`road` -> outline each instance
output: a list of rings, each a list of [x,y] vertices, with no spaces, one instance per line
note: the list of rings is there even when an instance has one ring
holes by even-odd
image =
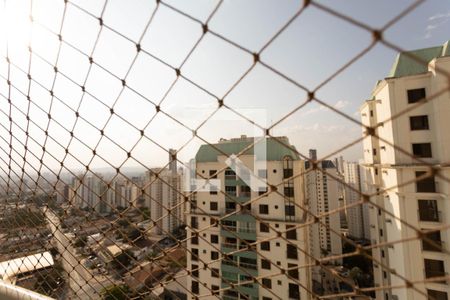
[[[53,235],[53,242],[62,258],[61,260],[64,269],[67,273],[69,278],[69,285],[75,298],[86,299],[96,299],[100,298],[99,294],[101,290],[111,284],[107,281],[104,280],[100,281],[98,276],[92,274],[90,270],[85,267],[81,262],[81,257],[77,256],[75,250],[72,246],[68,235],[61,231],[60,221],[59,217],[49,210],[43,209],[45,215],[48,220],[48,225]]]

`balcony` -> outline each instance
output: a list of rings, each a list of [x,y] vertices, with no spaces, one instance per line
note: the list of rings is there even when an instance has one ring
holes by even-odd
[[[236,251],[238,247],[238,244],[226,243],[222,243],[221,245],[222,251],[226,253],[234,251]]]

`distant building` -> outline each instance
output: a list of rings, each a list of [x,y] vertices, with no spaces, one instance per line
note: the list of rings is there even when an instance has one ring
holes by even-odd
[[[449,191],[450,185],[444,178],[450,178],[450,170],[448,166],[450,159],[450,89],[448,75],[450,71],[450,41],[441,46],[400,53],[397,58],[387,78],[377,82],[370,99],[363,104],[360,110],[362,122],[365,126],[375,128],[374,134],[364,138],[363,145],[367,179],[371,184],[370,189],[380,194],[370,198],[371,204],[371,234],[372,244],[384,244],[372,249],[375,286],[404,286],[406,281],[402,277],[413,283],[414,288],[380,289],[376,292],[377,299],[448,299],[450,291],[449,281],[436,279],[432,277],[447,277],[450,270],[450,256],[441,249],[449,250],[450,230],[438,230],[450,223]],[[424,231],[435,230],[425,236],[433,243],[418,238],[415,228]],[[431,166],[440,171],[440,176],[429,172]]]
[[[146,172],[145,184],[144,205],[150,208],[150,219],[157,224],[153,227],[152,232],[161,235],[165,235],[172,232],[181,225],[186,223],[184,214],[185,210],[182,174],[178,172],[177,167],[175,150],[169,149],[169,169],[165,168],[154,168]]]
[[[344,175],[346,185],[345,188],[345,202],[348,230],[348,234],[352,237],[359,239],[370,239],[369,232],[370,225],[367,217],[368,209],[369,209],[367,204],[360,204],[356,206],[352,206],[356,203],[361,201],[362,199],[361,193],[363,192],[361,178],[362,175],[360,163],[344,161],[343,165]]]
[[[331,214],[328,213],[339,208],[339,200],[340,196],[339,189],[340,182],[334,178],[340,177],[334,164],[331,160],[324,160],[319,162],[319,167],[332,176],[330,176],[318,169],[313,171],[310,161],[306,161],[306,169],[310,171],[306,173],[305,180],[306,199],[311,213],[317,216],[324,214],[328,214],[320,218],[321,224],[316,223],[309,226],[310,246],[310,252],[313,257],[318,258],[329,256],[342,255],[342,242],[340,234],[341,225],[340,224],[340,213],[336,212]],[[312,279],[318,282],[322,282],[322,270],[319,266],[313,268]],[[310,153],[312,161],[316,159],[316,150],[312,149]],[[340,265],[341,258],[333,262]],[[332,232],[329,228],[333,229],[336,232]]]

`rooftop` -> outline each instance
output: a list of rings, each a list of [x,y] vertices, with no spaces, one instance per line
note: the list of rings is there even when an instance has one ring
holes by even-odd
[[[442,45],[434,47],[402,52],[398,54],[389,74],[388,77],[394,78],[424,73],[428,71],[428,63],[435,58],[440,57],[446,56],[450,56],[450,49],[449,40]]]
[[[255,142],[255,138],[243,135],[239,138],[235,138],[228,140],[222,139],[217,143],[211,145],[209,144],[202,145],[198,151],[195,158],[197,162],[214,162],[218,161],[218,156],[223,155],[229,156],[233,154],[237,155],[247,147],[251,146],[242,154],[247,155],[254,155],[254,146],[251,145]],[[257,151],[257,159],[265,159],[268,161],[281,161],[286,156],[291,156],[294,160],[299,160],[299,155],[294,151],[295,147],[289,143],[289,139],[286,137],[279,137],[275,138],[266,138],[266,158],[258,156],[264,155],[264,151],[261,151],[261,154]],[[259,141],[256,138],[256,148],[263,145],[264,140]],[[288,144],[290,148],[286,146]]]

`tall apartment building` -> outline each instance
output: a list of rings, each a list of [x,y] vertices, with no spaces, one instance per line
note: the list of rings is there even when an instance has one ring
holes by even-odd
[[[111,188],[107,190],[106,195],[106,211],[110,212],[126,208],[132,206],[137,207],[137,202],[141,193],[141,190],[138,182],[131,181],[123,178],[119,178],[114,180],[111,184]]]
[[[120,177],[109,183],[110,188],[108,186],[108,182],[99,175],[88,174],[84,176],[73,177],[71,184],[67,186],[67,198],[73,206],[79,209],[93,209],[97,212],[102,214],[114,212],[132,206],[130,205],[137,206],[137,200],[140,198],[141,190],[138,183]],[[64,192],[58,191],[57,198],[63,200]]]
[[[319,170],[310,169],[306,174],[305,179],[306,199],[312,214],[319,216],[334,210],[338,209],[340,194],[339,190],[340,182],[334,178],[341,178],[332,160],[324,160],[319,162],[319,167],[332,176],[329,176]],[[317,223],[309,226],[310,248],[310,252],[315,258],[319,258],[327,256],[342,255],[342,241],[340,235],[340,213],[334,213],[321,218],[322,224]],[[317,266],[312,269],[312,279],[317,283],[321,283],[323,276],[321,267]],[[314,161],[317,160],[316,150],[312,149],[310,152],[310,159]],[[305,165],[307,170],[312,167],[308,160]],[[342,260],[336,260],[335,263],[340,264]],[[327,227],[332,228],[335,232],[330,231]]]
[[[356,206],[352,206],[353,204],[361,201],[362,199],[361,193],[363,192],[362,181],[361,179],[363,175],[362,168],[359,163],[343,161],[344,182],[346,182],[344,199],[346,208],[346,216],[348,227],[348,232],[349,236],[359,239],[370,239],[369,221],[367,217],[368,215],[368,204],[361,204]]]
[[[300,267],[310,262],[305,252],[309,249],[306,227],[290,229],[294,226],[305,223],[306,214],[294,204],[304,206],[304,188],[302,175],[290,180],[284,180],[304,171],[304,163],[294,151],[271,138],[266,139],[262,147],[266,153],[260,157],[257,146],[250,148],[238,158],[246,166],[245,171],[236,169],[226,160],[232,155],[239,153],[254,143],[254,139],[243,136],[239,139],[223,140],[213,145],[202,145],[196,155],[196,169],[197,179],[210,178],[214,179],[216,188],[211,188],[207,191],[198,191],[190,198],[190,209],[188,213],[188,252],[187,265],[192,275],[187,281],[187,288],[195,295],[210,295],[201,298],[208,299],[262,299],[266,300],[278,298],[285,299],[311,299],[305,288],[310,288],[310,279],[308,270]],[[253,183],[258,181],[257,177],[265,179],[268,184],[275,186],[280,193],[267,193],[267,185],[256,188]],[[284,275],[268,276],[273,273],[280,272],[280,268],[288,271]],[[286,137],[278,138],[286,145],[291,145]],[[251,281],[255,277],[261,277],[259,284]],[[225,289],[213,296],[211,291]],[[245,202],[262,196],[250,204]],[[257,174],[256,178],[249,174]],[[253,247],[247,246],[254,243]]]
[[[81,176],[73,177],[71,186],[69,188],[68,194],[68,198],[71,204],[75,207],[79,209],[86,209],[93,210],[99,213],[107,213],[107,205],[106,196],[107,184],[102,180],[101,176],[89,174],[83,177]]]
[[[434,277],[445,276],[450,270],[450,257],[442,252],[442,247],[448,250],[450,235],[449,230],[435,231],[426,236],[435,243],[417,239],[406,241],[417,237],[416,231],[410,226],[423,230],[434,230],[445,224],[450,224],[449,182],[430,173],[426,176],[430,165],[436,167],[444,177],[450,178],[449,164],[450,158],[450,105],[449,78],[438,70],[450,73],[450,45],[448,41],[442,46],[417,50],[399,54],[388,77],[378,82],[372,93],[372,97],[363,104],[360,110],[362,121],[366,126],[374,127],[380,124],[374,132],[384,140],[371,136],[366,137],[363,142],[365,163],[372,183],[371,190],[380,192],[378,196],[369,199],[383,209],[371,206],[371,233],[372,243],[393,242],[389,246],[377,247],[372,252],[373,258],[395,270],[395,275],[374,262],[375,286],[393,286],[406,284],[397,274],[413,282],[415,287],[431,299],[448,299],[450,287],[445,280],[421,283]],[[402,289],[386,289],[377,291],[377,299],[428,299],[413,289]],[[407,55],[412,55],[428,63],[421,64]],[[384,210],[392,213],[403,222],[385,213]],[[421,105],[417,103],[425,98],[431,98]]]
[[[156,226],[153,227],[152,232],[156,234],[164,235],[170,233],[178,227],[185,223],[185,207],[184,203],[182,174],[177,169],[176,152],[170,148],[169,153],[169,168],[155,168],[146,172],[146,179],[144,199],[144,206],[150,207],[150,217],[152,221],[156,222]]]

